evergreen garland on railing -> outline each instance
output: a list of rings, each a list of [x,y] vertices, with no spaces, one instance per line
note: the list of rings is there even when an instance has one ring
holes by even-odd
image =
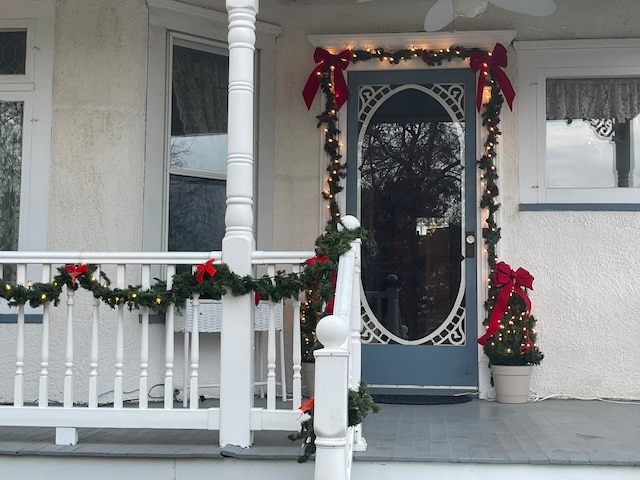
[[[327,269],[337,271],[338,258],[349,250],[351,242],[365,234],[362,228],[350,229],[345,228],[341,230],[329,229],[316,240],[316,255],[327,255],[333,260],[322,268],[315,264],[306,262],[300,274],[278,271],[275,276],[264,275],[258,278],[237,275],[224,263],[215,264],[215,274],[205,273],[198,282],[198,272],[186,272],[175,274],[172,278],[172,286],[167,290],[167,282],[159,279],[148,289],[143,289],[140,285],[123,288],[112,288],[111,281],[103,271],[96,277],[97,265],[77,264],[69,264],[58,268],[52,282],[30,282],[25,286],[0,278],[0,298],[5,299],[10,306],[29,305],[34,308],[48,303],[58,305],[64,287],[75,291],[81,288],[90,292],[96,298],[113,308],[120,305],[125,305],[130,309],[146,307],[157,313],[163,314],[170,304],[181,306],[197,292],[202,298],[219,299],[227,293],[238,296],[254,293],[262,299],[278,302],[285,298],[293,298],[317,285],[323,285],[318,294],[320,300],[316,306],[319,312],[322,308],[322,301],[326,302],[332,294],[325,281]]]

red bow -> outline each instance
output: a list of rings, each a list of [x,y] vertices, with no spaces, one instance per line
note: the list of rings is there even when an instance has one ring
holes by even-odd
[[[197,270],[198,274],[196,278],[196,282],[200,283],[203,281],[205,272],[211,276],[212,276],[216,273],[216,269],[212,265],[215,259],[211,258],[206,262],[197,266]]]
[[[500,327],[500,321],[507,311],[508,301],[513,291],[522,297],[525,302],[527,310],[527,317],[531,307],[531,303],[523,288],[532,289],[532,283],[534,279],[528,271],[522,268],[518,268],[515,272],[511,270],[511,267],[504,262],[499,262],[496,266],[493,278],[494,285],[501,288],[499,292],[489,320],[489,324],[487,330],[483,336],[478,339],[479,345],[485,345],[488,339],[498,331]],[[527,341],[530,345],[530,340]]]
[[[348,67],[352,57],[352,50],[345,50],[336,55],[334,55],[321,48],[316,48],[314,54],[314,61],[318,64],[309,76],[302,93],[304,99],[308,109],[310,109],[317,91],[320,85],[320,77],[322,72],[327,69],[334,67],[334,88],[336,104],[336,108],[338,111],[348,98],[348,90],[343,72]]]
[[[480,72],[477,84],[476,106],[479,112],[482,104],[482,95],[485,84],[485,78],[490,71],[497,81],[498,85],[502,91],[510,109],[512,109],[512,104],[515,97],[515,91],[507,75],[502,69],[507,66],[507,49],[501,44],[497,42],[491,54],[480,52],[473,52],[470,57],[470,66],[473,72]]]
[[[87,272],[88,268],[86,264],[76,265],[70,264],[66,264],[65,268],[69,275],[73,284],[77,283],[76,282],[76,278],[80,275]]]
[[[304,413],[311,413],[309,412],[313,409],[314,403],[314,397],[310,397],[307,401],[300,405],[299,410],[300,410]]]
[[[305,262],[310,265],[317,262],[325,262],[328,260],[328,256],[324,255],[322,256],[315,256],[308,259]]]

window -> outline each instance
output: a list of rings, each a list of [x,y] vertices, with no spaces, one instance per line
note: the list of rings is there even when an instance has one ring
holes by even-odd
[[[26,29],[18,29],[16,30],[6,30],[0,31],[0,75],[24,75],[26,72],[26,56],[27,33]]]
[[[226,203],[227,109],[228,79],[227,14],[167,0],[149,0],[149,34],[147,148],[145,172],[144,223],[143,243],[145,250],[194,251],[220,250],[225,228],[224,219]],[[260,206],[256,236],[261,248],[271,248],[272,239],[274,138],[274,100],[275,38],[281,29],[258,22],[256,26],[257,69],[256,74],[256,110],[259,114],[254,170],[261,187],[253,203]]]
[[[613,209],[640,210],[640,64],[635,53],[640,45],[640,39],[613,40],[516,42],[519,65],[519,120],[520,202],[522,210],[551,209]]]
[[[174,38],[172,50],[172,91],[170,149],[169,160],[168,251],[209,251],[221,249],[224,229],[226,174],[228,58],[225,50]]]
[[[0,0],[0,250],[47,250],[47,207],[51,140],[53,40],[53,24],[55,0],[31,3]],[[0,277],[15,280],[15,265],[2,265],[0,269]]]

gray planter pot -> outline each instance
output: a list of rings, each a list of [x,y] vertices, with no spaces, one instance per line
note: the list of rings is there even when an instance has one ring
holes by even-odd
[[[491,369],[496,395],[496,400],[501,403],[507,403],[514,404],[527,402],[528,398],[532,365],[520,366],[491,365]]]

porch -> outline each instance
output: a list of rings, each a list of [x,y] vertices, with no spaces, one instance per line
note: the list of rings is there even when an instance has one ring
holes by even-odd
[[[482,479],[515,474],[524,480],[545,476],[550,479],[637,478],[640,453],[635,445],[640,433],[639,404],[552,399],[520,405],[510,405],[481,400],[451,405],[383,405],[380,412],[365,419],[363,431],[368,444],[367,452],[355,453],[352,478],[425,478],[425,474],[441,478],[465,478]],[[54,445],[54,428],[0,427],[0,462],[6,479],[56,477],[57,470],[67,479],[86,478],[89,472],[97,480],[116,477],[117,472],[125,472],[129,478],[204,478],[213,474],[218,478],[227,478],[226,473],[242,479],[251,477],[288,479],[313,478],[313,463],[301,465],[294,462],[300,451],[299,444],[288,440],[286,431],[256,431],[254,445],[247,449],[231,446],[219,447],[218,431],[158,429],[80,429],[81,442],[74,446]],[[217,407],[215,399],[201,403],[201,408]]]

